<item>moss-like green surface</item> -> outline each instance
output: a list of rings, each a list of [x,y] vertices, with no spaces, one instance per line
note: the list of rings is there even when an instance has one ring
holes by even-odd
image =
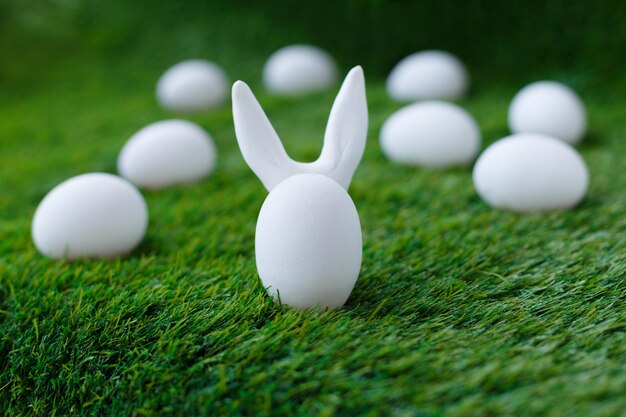
[[[617,415],[625,410],[626,229],[626,152],[624,107],[588,99],[592,133],[580,149],[589,166],[592,180],[589,196],[578,209],[564,213],[522,216],[492,210],[480,201],[473,188],[470,169],[430,171],[392,165],[381,155],[377,135],[383,120],[399,105],[389,102],[379,80],[368,83],[371,122],[366,153],[350,189],[360,214],[365,238],[362,274],[345,308],[331,313],[288,311],[273,304],[265,295],[255,273],[253,240],[256,217],[266,192],[241,159],[236,145],[229,108],[195,119],[213,135],[219,149],[219,165],[213,176],[200,184],[145,194],[151,212],[147,240],[131,257],[113,261],[52,262],[38,255],[30,239],[30,221],[38,202],[52,186],[72,175],[93,171],[114,171],[118,150],[130,135],[145,124],[166,117],[153,102],[151,82],[129,86],[114,79],[93,78],[75,87],[50,87],[31,97],[13,97],[1,106],[0,261],[0,403],[9,415],[134,414],[160,415],[183,412],[234,415],[366,414],[375,415]],[[259,97],[292,155],[305,161],[316,158],[334,92],[296,100],[273,99],[259,90]],[[486,143],[506,134],[506,107],[514,90],[478,92],[462,103],[479,120]]]
[[[39,201],[55,185],[73,175],[95,171],[115,172],[117,154],[127,138],[146,124],[171,116],[158,108],[152,95],[157,76],[174,55],[125,54],[114,49],[128,33],[85,25],[88,54],[80,51],[51,62],[47,71],[29,52],[3,67],[5,92],[0,95],[0,415],[229,415],[542,416],[619,416],[626,411],[626,103],[611,84],[567,67],[515,74],[520,80],[538,74],[566,81],[582,92],[590,115],[590,134],[579,148],[588,165],[592,179],[587,199],[570,212],[521,216],[488,208],[474,192],[470,168],[432,171],[389,164],[380,151],[377,134],[385,118],[401,106],[387,99],[381,71],[367,71],[370,127],[366,153],[349,190],[360,213],[364,239],[364,256],[360,279],[346,306],[334,312],[296,312],[271,303],[257,279],[254,261],[254,227],[266,191],[244,163],[236,144],[229,107],[192,119],[211,133],[219,150],[218,169],[203,183],[144,194],[151,212],[147,240],[129,257],[111,261],[54,262],[37,253],[30,238],[30,222]],[[320,150],[326,121],[336,90],[292,101],[268,96],[260,85],[260,55],[249,59],[225,47],[221,53],[229,74],[249,80],[294,159],[315,160]],[[477,67],[469,66],[479,81],[471,96],[460,103],[475,116],[483,132],[483,147],[508,133],[505,116],[510,99],[522,83],[498,80],[491,86]],[[181,55],[198,49],[192,24],[163,46],[181,45]],[[270,30],[272,26],[249,10],[238,17]],[[17,30],[15,46],[32,39]],[[51,35],[51,49],[64,43]],[[0,23],[16,17],[0,13]],[[0,12],[12,9],[0,1]]]

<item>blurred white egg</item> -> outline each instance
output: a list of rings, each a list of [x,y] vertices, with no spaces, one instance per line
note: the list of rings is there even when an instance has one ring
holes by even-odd
[[[216,161],[216,150],[212,139],[207,132],[197,125],[191,122],[182,120],[165,120],[148,125],[137,132],[126,142],[118,157],[118,173],[139,187],[155,189],[181,184],[195,182],[207,176],[214,169]]]
[[[435,168],[469,164],[476,156],[480,148],[481,138],[479,126],[471,115],[459,106],[449,103],[437,101],[427,101],[409,105],[392,114],[383,124],[380,136],[382,150],[389,159],[401,163]]]
[[[106,173],[90,173],[71,178],[54,187],[40,203],[35,213],[32,225],[32,236],[37,249],[43,254],[53,259],[98,258],[108,258],[129,253],[141,242],[146,232],[148,221],[148,211],[143,197],[134,186],[122,178]]]
[[[282,303],[297,308],[308,308],[316,306],[334,308],[342,306],[348,298],[358,278],[362,255],[362,238],[359,218],[354,204],[345,190],[337,182],[318,174],[300,174],[288,178],[273,189],[262,206],[257,223],[255,248],[258,273],[269,294]]]
[[[167,70],[160,78],[157,85],[157,100],[164,109],[179,113],[195,113],[218,107],[225,103],[229,89],[229,81],[224,71],[217,64],[203,60],[188,60],[177,64]]]
[[[325,51],[317,47],[309,45],[291,45],[280,49],[272,54],[265,64],[263,71],[263,80],[268,91],[278,95],[299,95],[326,89],[337,83],[338,69],[332,57]]]
[[[581,141],[586,131],[587,122],[586,111],[582,101],[573,90],[561,83],[550,81],[539,81],[526,86],[516,94],[509,108],[508,117],[510,130],[514,133],[538,133],[548,135],[565,141],[571,144],[575,144]]]
[[[453,100],[461,98],[468,91],[469,82],[467,72],[462,62],[455,56],[445,51],[429,50],[411,54],[400,61],[392,70],[387,80],[387,91],[391,98],[398,101],[411,101],[435,99],[446,100]]]
[[[515,134],[497,141],[483,152],[476,163],[473,173],[473,179],[475,187],[482,199],[493,207],[506,209],[517,212],[534,212],[567,209],[575,206],[583,199],[587,192],[589,177],[586,165],[581,156],[569,145],[555,138],[539,134]]]

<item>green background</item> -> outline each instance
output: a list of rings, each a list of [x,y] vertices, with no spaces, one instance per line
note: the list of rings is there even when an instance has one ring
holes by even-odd
[[[427,2],[387,1],[257,2],[73,1],[0,0],[0,415],[186,415],[597,416],[624,416],[626,405],[626,75],[626,2],[569,2]],[[31,215],[51,187],[74,175],[94,171],[114,172],[119,149],[131,135],[146,124],[173,116],[158,108],[153,97],[156,80],[167,67],[185,58],[207,58],[222,64],[231,78],[249,81],[294,159],[315,160],[336,89],[295,100],[269,96],[260,83],[262,64],[272,50],[293,42],[310,42],[330,50],[344,71],[357,63],[365,66],[370,122],[367,149],[350,189],[363,225],[364,255],[360,278],[346,306],[334,312],[298,312],[273,305],[258,282],[254,262],[254,226],[266,192],[243,161],[236,145],[229,106],[190,118],[211,132],[220,154],[215,174],[202,183],[144,194],[150,210],[150,226],[144,243],[128,258],[65,263],[44,259],[34,248],[30,235]],[[472,187],[471,168],[431,171],[389,164],[380,151],[377,135],[384,120],[403,104],[391,102],[384,91],[384,78],[394,63],[407,54],[425,48],[442,48],[457,54],[467,64],[472,80],[472,93],[459,103],[475,117],[482,129],[483,147],[508,134],[505,111],[515,92],[529,81],[550,78],[570,84],[583,96],[589,115],[589,133],[579,148],[592,176],[588,197],[577,209],[567,212],[521,216],[488,208]]]
[[[313,43],[329,50],[345,69],[359,62],[372,74],[383,77],[399,59],[414,51],[429,48],[441,48],[460,55],[471,69],[476,86],[488,86],[495,82],[524,82],[540,77],[558,77],[579,85],[583,88],[609,90],[608,85],[624,81],[623,59],[626,48],[626,3],[618,1],[544,1],[538,0],[493,2],[482,0],[429,2],[369,0],[296,2],[284,0],[256,2],[238,0],[228,1],[149,1],[3,0],[0,4],[0,34],[3,81],[12,86],[16,77],[30,84],[33,73],[42,74],[69,58],[95,60],[105,65],[141,62],[157,75],[163,67],[191,56],[210,57],[225,66],[234,77],[253,77],[269,53],[286,44],[297,42]]]

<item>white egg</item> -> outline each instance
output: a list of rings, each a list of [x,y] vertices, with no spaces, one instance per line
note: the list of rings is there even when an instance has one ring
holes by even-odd
[[[325,51],[317,47],[308,45],[292,45],[280,49],[272,54],[265,64],[263,71],[264,84],[269,91],[278,95],[298,95],[326,89],[336,83],[338,74],[336,65],[332,57]]]
[[[480,148],[481,138],[479,126],[471,115],[459,106],[450,103],[435,101],[428,101],[409,105],[392,114],[384,123],[380,134],[381,146],[383,151],[388,158],[396,162],[427,167],[436,168],[468,164],[474,159]]]
[[[473,179],[475,187],[482,199],[493,207],[506,209],[517,212],[532,212],[568,209],[578,204],[586,195],[589,179],[587,168],[583,159],[571,146],[555,138],[538,134],[518,134],[512,135],[495,142],[483,152],[476,163],[473,173]]]
[[[390,97],[398,101],[411,101],[435,99],[448,100],[454,100],[460,98],[466,93],[469,83],[467,72],[462,62],[456,57],[448,52],[435,50],[428,50],[410,55],[401,60],[392,70],[387,80],[387,90]]]
[[[157,85],[157,100],[164,109],[179,113],[195,113],[218,107],[225,103],[229,89],[229,81],[224,71],[217,64],[203,60],[188,60],[175,65],[167,70],[160,78]]]
[[[141,242],[147,229],[148,213],[144,199],[138,190],[126,180],[107,173],[90,173],[71,178],[54,187],[40,203],[35,213],[32,225],[32,236],[37,249],[43,254],[53,259],[98,258],[108,258],[129,253]]]
[[[334,308],[342,306],[348,298],[358,278],[362,256],[362,238],[359,218],[354,204],[344,189],[337,182],[318,174],[300,174],[288,178],[271,191],[261,208],[256,230],[256,260],[258,272],[264,286],[275,299],[280,298],[281,303],[297,308],[308,308],[316,306]]]
[[[137,132],[126,142],[118,157],[118,172],[124,177],[140,187],[155,189],[194,182],[206,177],[214,169],[216,160],[216,151],[212,140],[208,133],[196,124],[182,120],[165,120],[148,125]]]
[[[587,122],[584,104],[574,91],[561,83],[550,81],[541,81],[530,84],[518,92],[510,105],[508,114],[509,126],[513,133],[537,133],[552,136],[572,144],[580,142],[586,131]]]

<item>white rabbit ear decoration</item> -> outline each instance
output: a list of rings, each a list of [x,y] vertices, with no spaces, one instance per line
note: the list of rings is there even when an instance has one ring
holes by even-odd
[[[307,173],[317,173],[331,178],[347,190],[364,152],[367,131],[368,117],[363,70],[358,66],[351,70],[344,81],[331,110],[325,133],[323,148],[320,156],[315,162],[305,163],[295,161],[288,156],[277,134],[263,110],[250,89],[243,81],[237,81],[233,86],[232,92],[233,102],[233,114],[236,134],[243,158],[269,191],[290,176]]]
[[[363,70],[356,66],[348,74],[334,102],[326,129],[323,147],[319,158],[310,164],[293,161],[287,154],[276,132],[251,91],[245,83],[238,81],[233,86],[233,112],[236,136],[244,159],[270,192],[259,213],[255,236],[255,250],[257,270],[265,288],[274,299],[292,307],[305,309],[314,307],[335,308],[344,305],[358,278],[362,257],[362,234],[357,210],[347,192],[350,182],[363,154],[366,140],[368,118]]]

